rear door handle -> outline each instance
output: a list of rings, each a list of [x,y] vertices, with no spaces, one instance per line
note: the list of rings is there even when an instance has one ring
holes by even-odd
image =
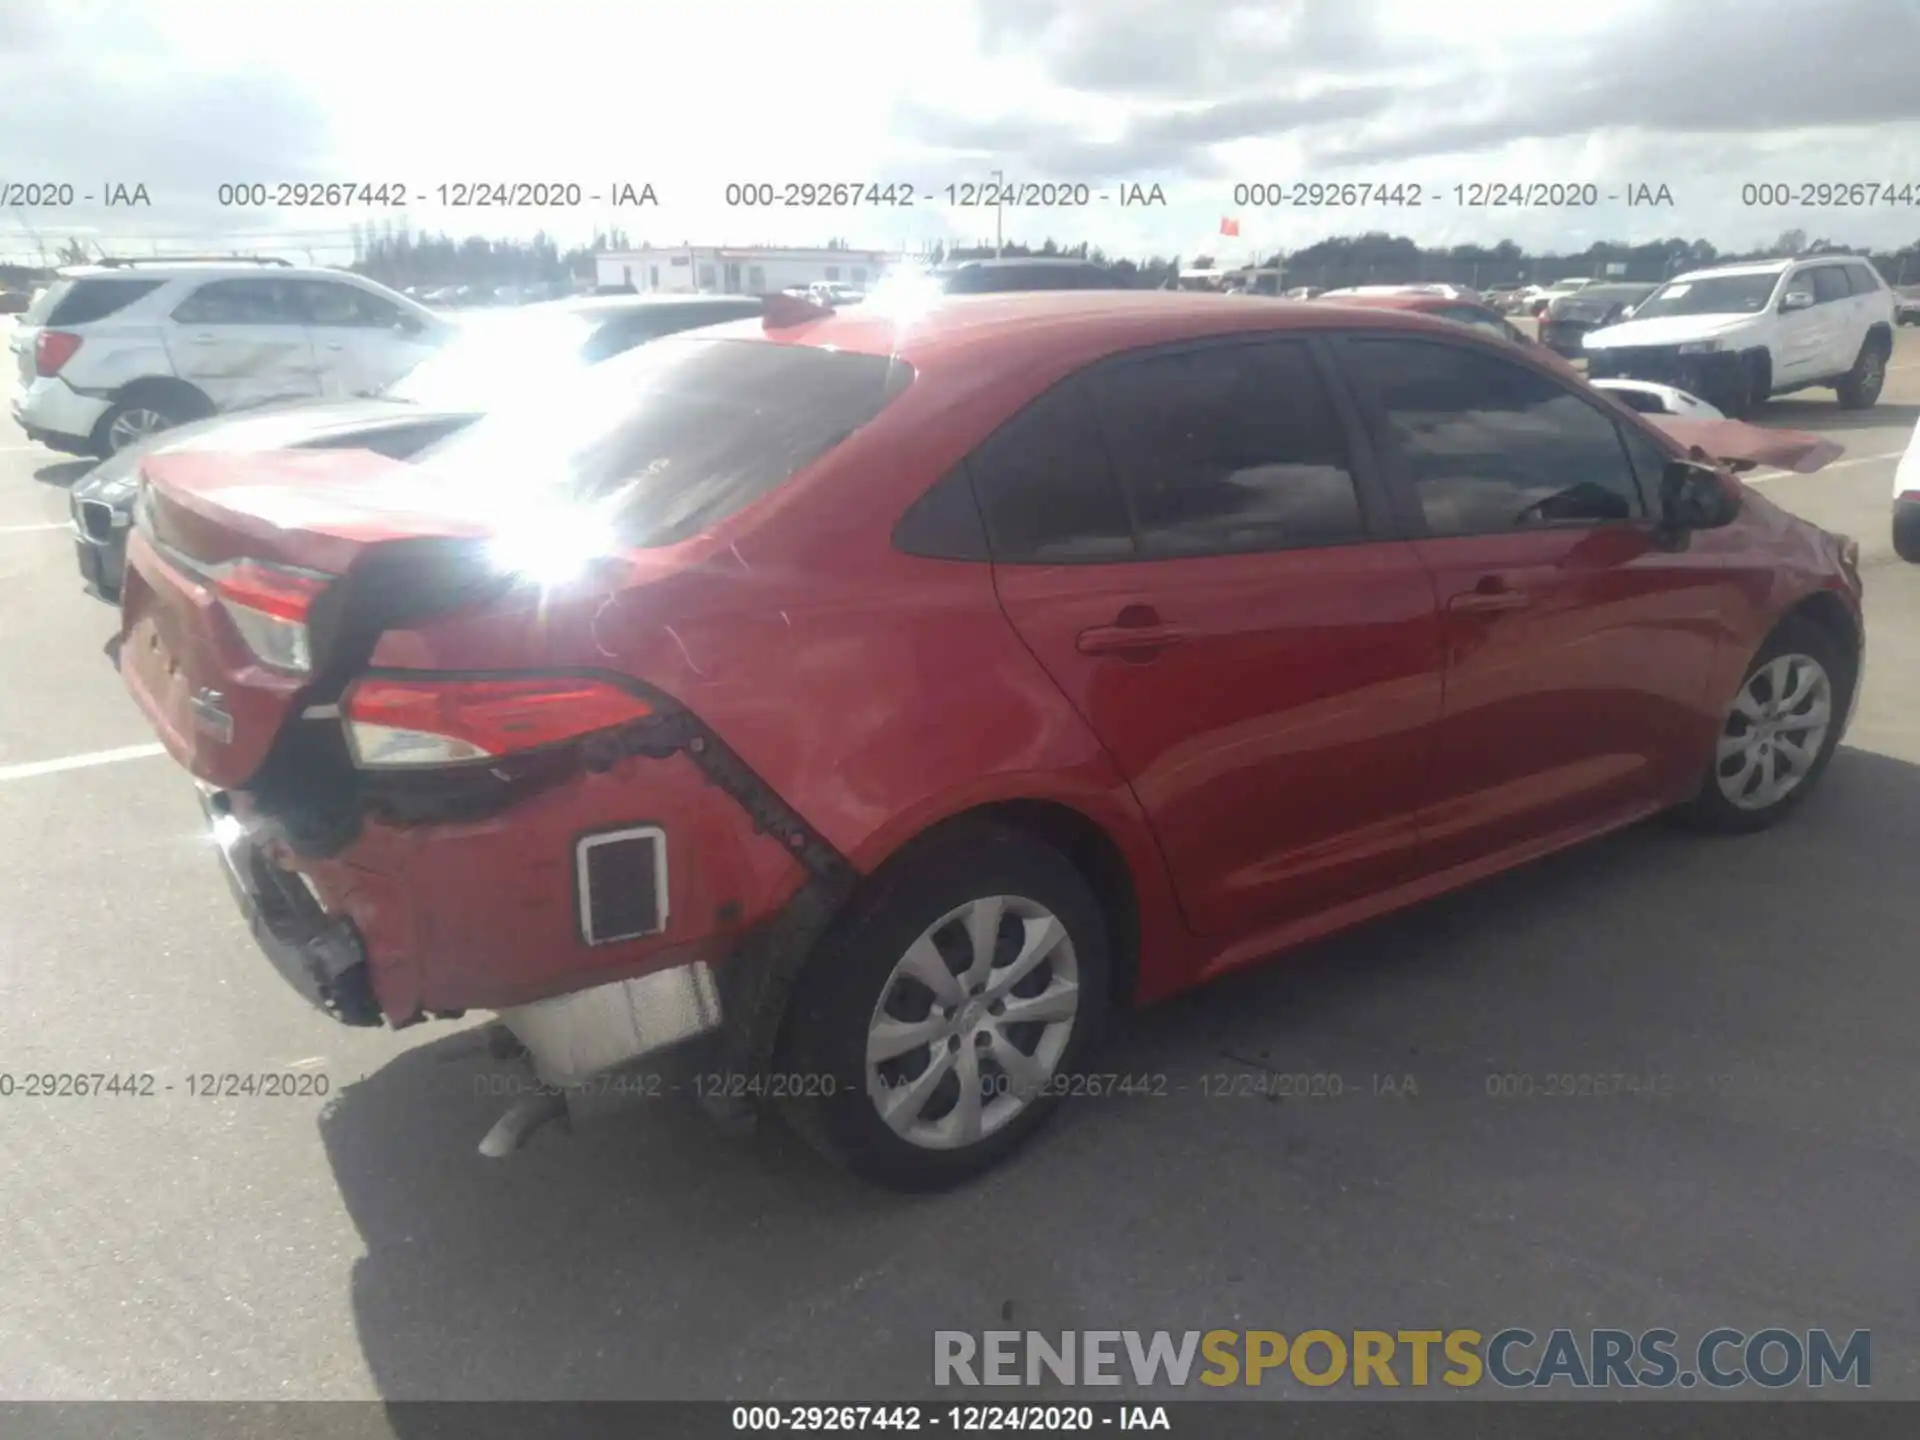
[[[1490,578],[1482,581],[1472,590],[1455,595],[1449,602],[1448,609],[1456,613],[1489,613],[1522,609],[1531,605],[1531,598],[1526,592],[1510,588],[1502,581]]]
[[[1187,633],[1178,626],[1162,624],[1128,626],[1118,625],[1096,627],[1080,632],[1076,645],[1081,653],[1090,655],[1155,650],[1183,642]]]

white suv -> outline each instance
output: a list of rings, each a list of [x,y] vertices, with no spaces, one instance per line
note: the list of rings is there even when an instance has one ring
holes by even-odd
[[[1671,279],[1636,307],[1628,321],[1586,334],[1583,347],[1590,377],[1622,377],[1669,383],[1695,393],[1736,419],[1773,396],[1816,386],[1834,387],[1843,408],[1865,409],[1879,399],[1892,346],[1895,307],[1893,293],[1865,258],[1839,255],[1772,260],[1696,271]]]
[[[450,322],[393,291],[349,272],[270,261],[237,262],[127,261],[65,269],[20,319],[13,338],[21,385],[10,409],[29,438],[68,453],[106,457],[158,430],[220,412],[276,400],[351,396],[379,389],[411,369],[455,332]]]

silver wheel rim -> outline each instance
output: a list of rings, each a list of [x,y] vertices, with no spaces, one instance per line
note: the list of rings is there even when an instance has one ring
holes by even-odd
[[[1861,390],[1866,391],[1874,391],[1883,383],[1885,359],[1877,349],[1868,355],[1861,379]]]
[[[882,1120],[902,1139],[919,1148],[950,1151],[978,1143],[1007,1126],[1049,1087],[1073,1033],[1079,998],[1077,958],[1065,925],[1046,907],[1022,896],[979,897],[945,914],[926,929],[894,966],[870,1019],[866,1049],[867,1092]]]
[[[121,412],[108,428],[108,444],[114,452],[167,428],[169,424],[167,417],[157,411],[141,407],[134,407]]]
[[[1786,654],[1770,660],[1747,679],[1730,713],[1717,746],[1715,774],[1721,794],[1740,810],[1757,811],[1776,805],[1803,782],[1821,753],[1832,718],[1832,681],[1819,661],[1804,654]]]

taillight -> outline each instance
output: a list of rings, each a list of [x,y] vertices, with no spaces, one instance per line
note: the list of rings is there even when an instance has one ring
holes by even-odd
[[[647,702],[607,682],[563,677],[468,680],[369,678],[356,682],[343,697],[341,711],[348,744],[356,764],[368,769],[442,766],[489,759],[561,743],[644,718],[654,712]]]
[[[37,337],[35,345],[35,370],[38,377],[54,377],[82,346],[82,337],[68,332],[43,330]]]
[[[313,661],[308,620],[310,609],[332,578],[249,560],[210,569],[217,597],[252,653],[263,663],[274,668],[299,674],[311,673]]]

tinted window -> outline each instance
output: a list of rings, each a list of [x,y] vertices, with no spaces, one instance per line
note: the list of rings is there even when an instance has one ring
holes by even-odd
[[[1101,427],[1134,508],[1142,548],[1149,554],[1178,555],[1256,551],[1348,542],[1364,537],[1364,524],[1343,434],[1304,344],[1230,345],[1121,363],[1102,369],[1093,384]]]
[[[234,324],[301,324],[304,318],[291,282],[261,278],[212,281],[202,286],[184,300],[173,312],[173,318],[180,323],[211,325]]]
[[[395,328],[402,321],[402,312],[388,301],[352,286],[327,281],[296,281],[297,291],[306,310],[308,322],[317,326],[367,328]]]
[[[114,314],[155,289],[163,282],[155,279],[90,279],[56,282],[24,318],[22,323],[68,326],[92,322]]]
[[[1665,467],[1669,460],[1669,453],[1653,439],[1632,425],[1618,427],[1643,497],[1659,497]]]
[[[992,556],[970,476],[963,464],[934,485],[912,505],[897,524],[892,539],[897,548],[907,553],[929,558],[985,562]]]
[[[506,405],[421,458],[468,492],[479,479],[498,478],[504,501],[601,509],[615,539],[634,546],[666,545],[691,537],[768,493],[872,420],[912,379],[911,369],[893,358],[795,345],[671,336],[584,370],[565,388],[543,391]]]
[[[1072,381],[1041,396],[1002,427],[972,454],[968,462],[985,516],[996,560],[1014,563],[1069,563],[1133,558],[1134,544],[1129,519],[1083,384]]]
[[[1863,264],[1850,264],[1843,268],[1850,285],[1851,293],[1857,295],[1877,293],[1882,287],[1877,273],[1870,266]]]
[[[1813,269],[1800,277],[1790,288],[1796,288],[1810,280],[1817,303],[1829,303],[1849,297],[1852,293],[1840,266],[1822,266]]]
[[[1554,381],[1526,366],[1462,348],[1413,341],[1361,339],[1350,342],[1356,363],[1381,400],[1403,475],[1414,489],[1430,532],[1438,536],[1496,533],[1547,523],[1621,521],[1646,513],[1614,421]]]

